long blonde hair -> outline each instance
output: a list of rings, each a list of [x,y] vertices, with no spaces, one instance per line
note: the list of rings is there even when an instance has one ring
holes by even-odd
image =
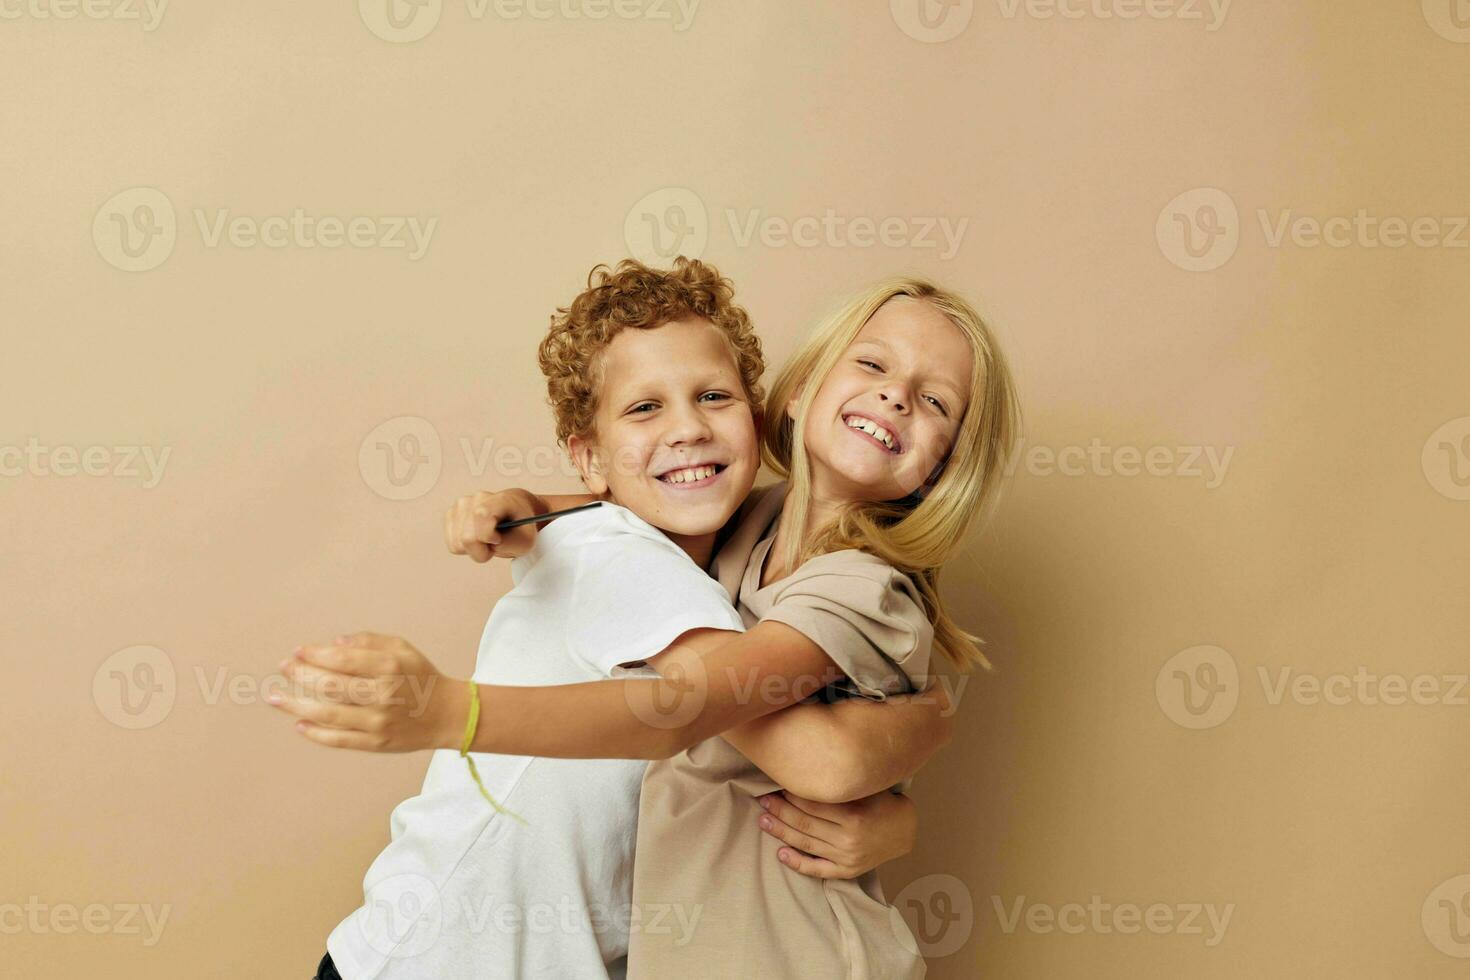
[[[934,645],[963,672],[991,665],[979,648],[980,639],[960,628],[945,610],[939,591],[939,569],[962,544],[977,517],[992,510],[1020,429],[1020,411],[1010,370],[986,323],[966,301],[922,278],[899,277],[883,280],[853,297],[818,326],[804,346],[783,367],[768,396],[761,454],[766,465],[788,481],[791,526],[783,565],[792,570],[818,554],[855,548],[876,556],[912,578],[923,598],[934,630]],[[810,463],[804,445],[803,424],[811,404],[828,375],[866,323],[886,302],[900,295],[923,301],[946,315],[966,336],[972,351],[971,395],[952,449],[940,475],[924,497],[891,502],[854,502],[844,505],[835,519],[823,527],[811,528],[812,483]],[[795,397],[794,421],[786,412]]]

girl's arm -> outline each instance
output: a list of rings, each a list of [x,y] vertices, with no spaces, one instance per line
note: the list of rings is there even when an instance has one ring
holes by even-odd
[[[828,704],[797,704],[724,732],[722,736],[779,785],[801,797],[823,803],[840,803],[864,798],[888,788],[913,775],[953,737],[950,702],[942,685],[935,684],[922,693],[890,697],[882,703],[855,697]]]
[[[785,708],[845,677],[820,647],[794,628],[778,622],[764,622],[731,640],[719,630],[691,630],[649,661],[663,675],[657,678],[622,678],[544,687],[477,685],[482,710],[470,750],[480,752],[568,758],[666,759],[717,734]],[[448,680],[417,650],[400,638],[361,633],[329,646],[303,646],[288,672],[296,682],[291,693],[272,691],[271,703],[300,717],[302,734],[327,746],[391,752],[460,747],[469,711],[470,693],[466,682]]]

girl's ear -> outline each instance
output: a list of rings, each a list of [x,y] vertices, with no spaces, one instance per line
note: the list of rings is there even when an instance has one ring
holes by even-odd
[[[785,415],[794,422],[796,421],[796,407],[803,394],[806,382],[802,381],[793,392],[785,407]]]
[[[591,440],[577,435],[573,435],[568,438],[567,446],[570,457],[578,469],[585,486],[592,495],[601,497],[608,492],[608,485],[596,444]]]

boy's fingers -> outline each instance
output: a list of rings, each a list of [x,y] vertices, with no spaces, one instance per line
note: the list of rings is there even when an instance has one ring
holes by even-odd
[[[848,870],[831,861],[810,856],[792,848],[781,848],[777,857],[789,868],[799,873],[812,877],[834,879],[852,877]]]
[[[812,855],[829,857],[833,854],[826,843],[796,829],[769,814],[763,814],[758,823],[762,830],[786,844]]]
[[[828,836],[838,827],[835,822],[829,821],[806,810],[792,801],[799,800],[804,804],[816,807],[826,806],[790,794],[772,793],[764,797],[768,812],[801,832]]]
[[[840,817],[843,805],[826,803],[807,799],[799,796],[787,790],[783,790],[781,795],[793,806],[812,816],[834,822]]]

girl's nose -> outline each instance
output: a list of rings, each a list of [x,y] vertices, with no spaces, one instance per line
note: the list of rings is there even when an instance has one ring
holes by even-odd
[[[879,392],[881,401],[890,403],[895,410],[901,413],[906,411],[904,401],[908,400],[904,396],[896,394],[892,398],[888,393]]]

